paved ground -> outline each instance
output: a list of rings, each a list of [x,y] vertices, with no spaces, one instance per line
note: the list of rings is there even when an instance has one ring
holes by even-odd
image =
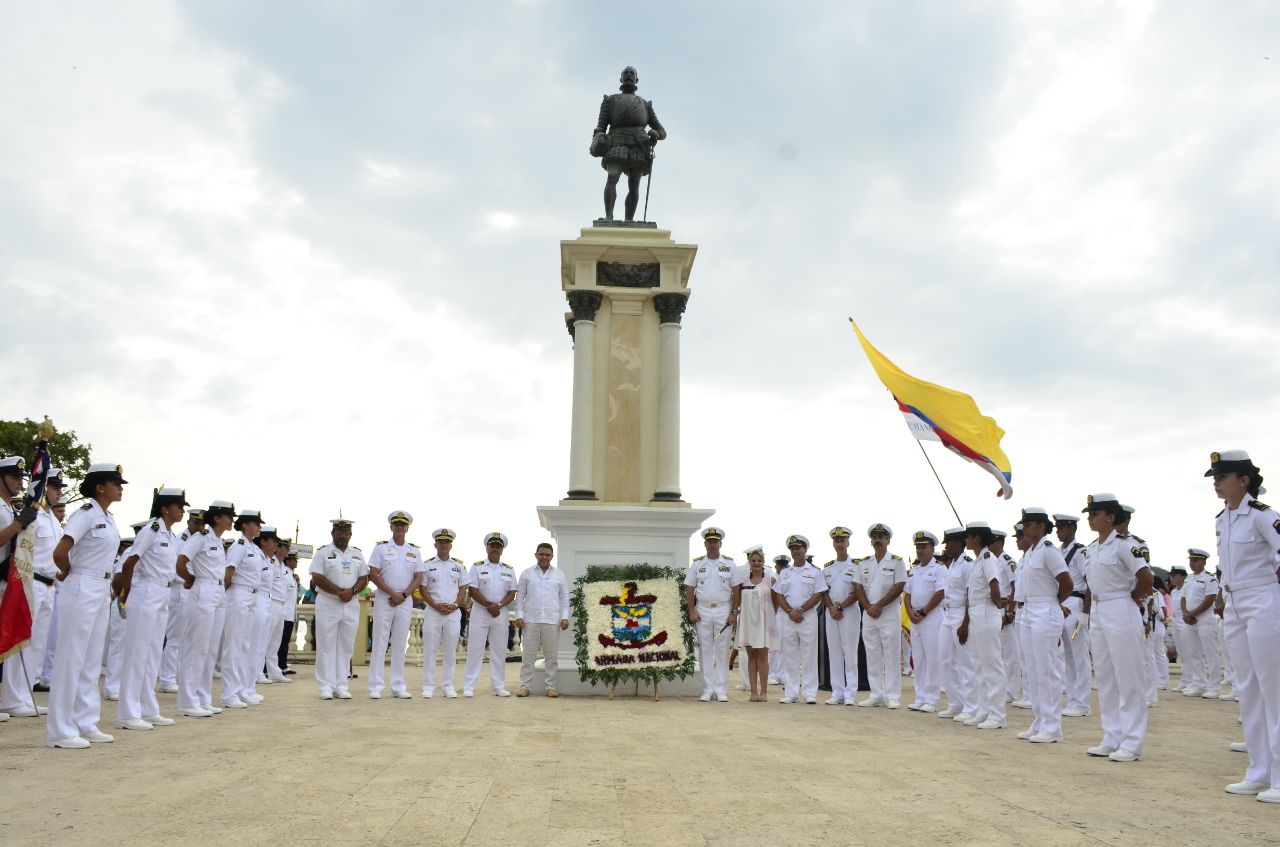
[[[750,703],[737,691],[729,704],[625,697],[497,699],[484,687],[475,700],[367,700],[362,678],[353,683],[353,701],[319,701],[308,668],[300,667],[296,685],[265,687],[264,705],[140,734],[111,729],[117,742],[78,752],[45,749],[42,719],[13,719],[0,729],[0,844],[261,845],[314,844],[405,845],[659,845],[1032,844],[1037,845],[1280,844],[1280,808],[1225,794],[1222,787],[1242,776],[1245,758],[1226,749],[1239,736],[1235,705],[1166,695],[1152,715],[1146,760],[1128,766],[1088,757],[1082,751],[1100,739],[1097,718],[1068,719],[1064,744],[1032,746],[1013,737],[1030,713],[1011,709],[1011,729],[986,733],[904,710]],[[162,707],[171,715],[174,695],[161,695]]]

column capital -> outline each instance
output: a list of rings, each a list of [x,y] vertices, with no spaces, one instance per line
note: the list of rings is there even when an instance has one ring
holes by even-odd
[[[654,306],[659,315],[661,324],[680,324],[686,307],[688,298],[687,294],[669,293],[657,294],[653,299]]]
[[[602,292],[586,289],[570,290],[567,295],[568,302],[573,314],[574,320],[594,321],[596,313],[602,302]]]

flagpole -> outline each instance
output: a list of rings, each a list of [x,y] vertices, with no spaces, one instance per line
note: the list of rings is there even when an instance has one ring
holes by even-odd
[[[920,441],[916,438],[916,442],[945,496],[949,505],[953,512],[959,525],[963,526],[964,522],[960,517],[955,507],[932,462]]]

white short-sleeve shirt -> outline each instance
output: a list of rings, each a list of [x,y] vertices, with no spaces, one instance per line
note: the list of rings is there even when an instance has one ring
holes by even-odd
[[[696,604],[700,606],[720,605],[730,601],[733,587],[741,584],[742,578],[739,569],[732,559],[723,556],[713,560],[704,556],[694,560],[687,570],[684,585],[695,589]]]
[[[398,546],[392,539],[376,545],[368,561],[368,567],[379,569],[381,581],[393,590],[399,592],[405,591],[411,583],[415,573],[420,573],[426,570],[420,547],[409,542]]]
[[[868,602],[873,604],[881,601],[897,583],[905,583],[907,579],[906,564],[902,557],[895,554],[888,553],[878,563],[873,555],[859,561],[861,582]]]
[[[359,578],[368,574],[368,566],[361,550],[351,545],[344,551],[331,544],[320,547],[315,553],[309,569],[309,573],[322,575],[337,589],[348,589],[354,587]]]

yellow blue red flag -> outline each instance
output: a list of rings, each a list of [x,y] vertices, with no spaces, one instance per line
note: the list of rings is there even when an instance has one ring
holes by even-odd
[[[966,394],[919,379],[904,372],[872,345],[851,317],[850,322],[864,351],[877,375],[895,399],[913,435],[919,440],[939,441],[952,452],[978,465],[990,473],[999,481],[1001,488],[999,495],[1008,500],[1012,495],[1010,462],[999,445],[1004,432],[993,418],[982,414],[973,398]]]

